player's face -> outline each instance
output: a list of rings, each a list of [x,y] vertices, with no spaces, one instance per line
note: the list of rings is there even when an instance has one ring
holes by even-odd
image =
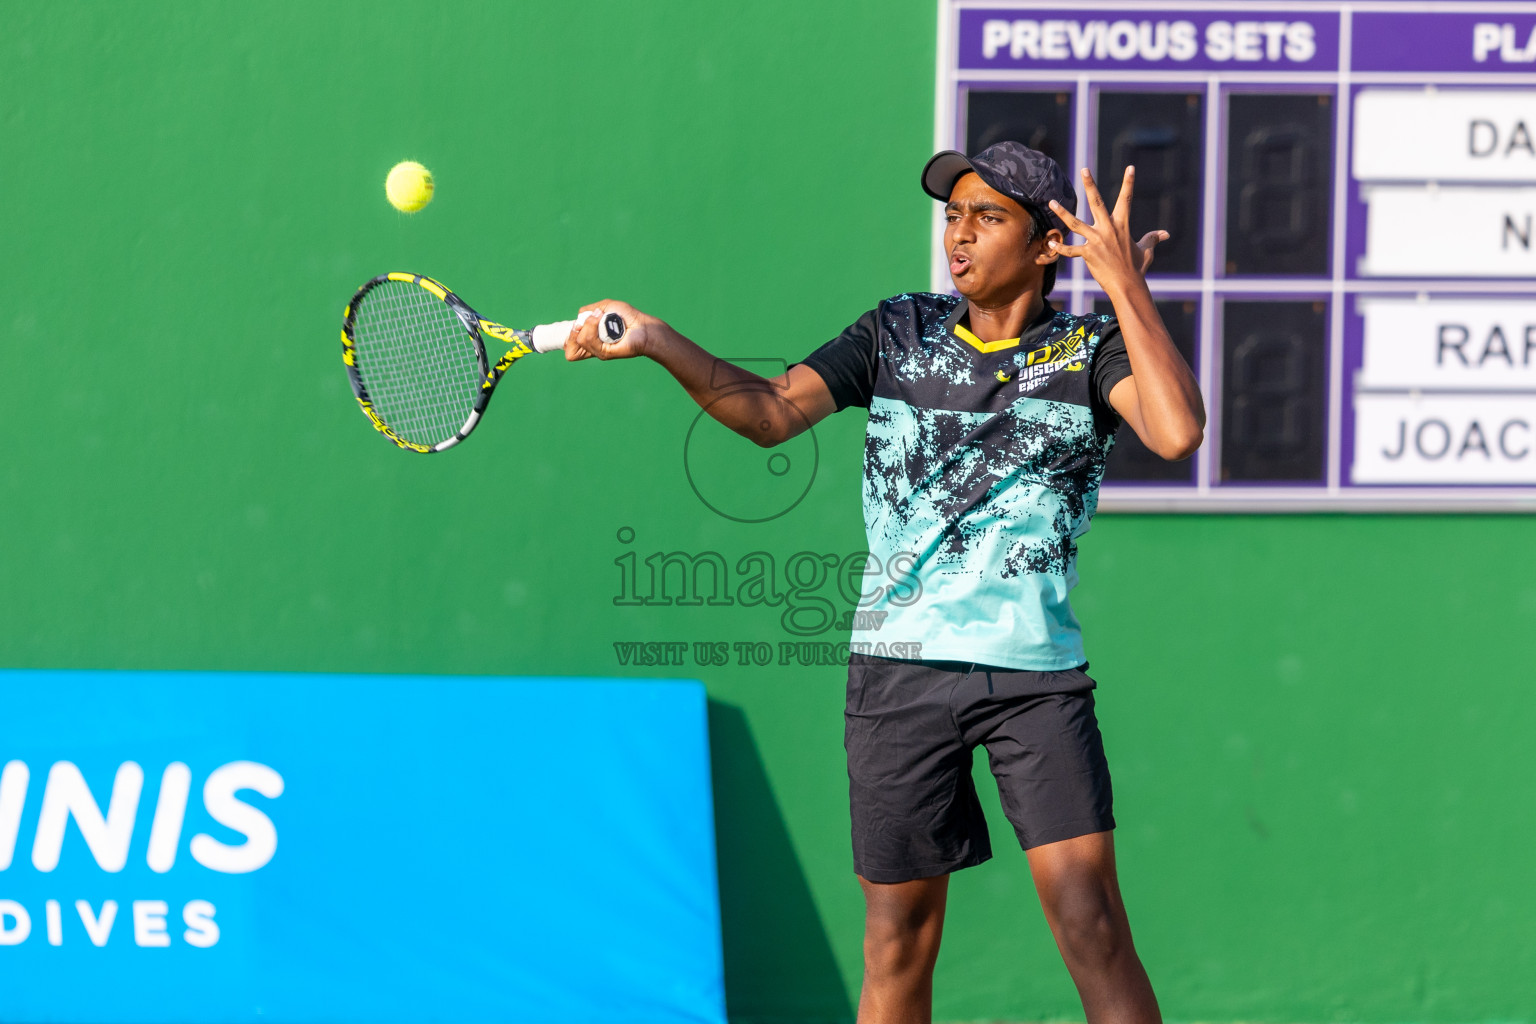
[[[949,259],[949,269],[957,291],[970,300],[987,305],[1007,304],[1031,287],[1040,287],[1046,263],[1052,262],[1043,238],[1028,242],[1032,231],[1031,217],[1019,203],[989,187],[972,171],[958,178],[946,207],[945,251]]]

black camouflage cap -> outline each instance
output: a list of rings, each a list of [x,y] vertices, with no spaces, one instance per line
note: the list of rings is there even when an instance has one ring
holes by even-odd
[[[1068,229],[1047,205],[1052,198],[1075,215],[1077,200],[1076,193],[1070,181],[1055,161],[1043,153],[1013,141],[1003,141],[988,147],[972,158],[953,150],[940,152],[930,159],[922,173],[922,189],[934,199],[947,203],[957,179],[967,171],[974,171],[988,186],[1025,206],[1039,210],[1049,222],[1068,234]]]

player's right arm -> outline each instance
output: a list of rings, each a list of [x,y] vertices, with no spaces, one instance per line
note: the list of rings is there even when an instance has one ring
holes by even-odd
[[[766,378],[716,357],[661,320],[620,301],[605,300],[582,308],[620,314],[628,327],[620,341],[607,345],[598,337],[598,317],[592,317],[572,333],[565,346],[566,360],[649,357],[666,368],[705,412],[730,429],[764,447],[773,447],[803,432],[838,409],[832,393],[820,375],[807,365],[797,364],[778,377]]]

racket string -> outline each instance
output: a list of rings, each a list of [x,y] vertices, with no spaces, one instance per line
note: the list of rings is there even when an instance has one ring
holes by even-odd
[[[471,335],[452,309],[413,282],[385,281],[371,289],[358,305],[354,329],[357,367],[378,416],[405,440],[432,446],[453,437],[466,425],[478,399],[484,377]]]
[[[389,282],[384,286],[397,285],[384,294],[387,316],[381,324],[381,335],[407,342],[391,346],[389,360],[376,360],[376,368],[389,370],[384,405],[401,422],[399,433],[420,434],[410,440],[427,440],[426,429],[434,443],[452,436],[463,426],[473,408],[480,382],[479,366],[470,337],[452,311],[413,283]]]

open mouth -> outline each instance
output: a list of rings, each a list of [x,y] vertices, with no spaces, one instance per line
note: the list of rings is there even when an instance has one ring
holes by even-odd
[[[960,276],[967,272],[972,264],[971,259],[968,254],[958,250],[950,254],[949,269],[952,276]]]

